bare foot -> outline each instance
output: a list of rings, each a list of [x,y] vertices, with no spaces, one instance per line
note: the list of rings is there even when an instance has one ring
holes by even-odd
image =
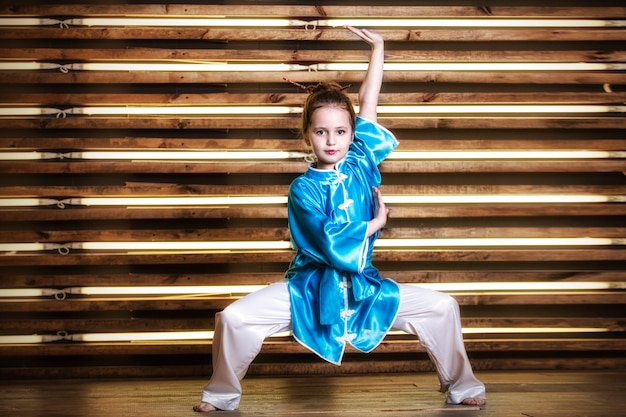
[[[201,402],[193,406],[193,411],[198,412],[209,413],[214,411],[218,411],[218,409],[209,403],[205,402]]]
[[[478,406],[482,406],[486,404],[486,399],[482,398],[480,398],[470,397],[463,400],[462,403],[464,405]]]

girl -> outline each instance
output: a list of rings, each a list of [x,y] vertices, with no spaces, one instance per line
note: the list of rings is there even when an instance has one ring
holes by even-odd
[[[367,73],[359,91],[360,117],[356,117],[352,103],[340,86],[334,83],[322,83],[311,90],[303,109],[301,133],[307,144],[311,146],[316,160],[305,173],[292,182],[288,197],[288,220],[292,243],[296,253],[283,280],[236,301],[216,315],[216,325],[213,343],[213,375],[203,390],[201,402],[193,408],[199,412],[238,409],[242,392],[240,382],[259,351],[265,338],[279,332],[291,330],[296,340],[329,362],[340,365],[347,342],[364,353],[373,350],[391,329],[398,329],[418,336],[436,365],[442,390],[447,392],[447,403],[474,405],[485,405],[485,386],[474,377],[463,343],[458,304],[448,295],[382,278],[371,263],[373,246],[379,231],[385,226],[389,211],[378,188],[381,178],[377,167],[398,144],[391,132],[377,124],[377,105],[383,77],[384,41],[376,32],[346,27],[370,45],[371,55]]]

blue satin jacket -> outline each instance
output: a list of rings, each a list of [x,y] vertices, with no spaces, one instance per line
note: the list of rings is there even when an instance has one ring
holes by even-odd
[[[359,117],[356,123],[354,140],[345,158],[337,164],[334,170],[319,170],[313,166],[291,183],[288,198],[288,211],[291,240],[296,253],[285,276],[290,294],[293,334],[297,341],[331,363],[340,365],[347,342],[364,353],[373,350],[382,340],[395,320],[399,305],[399,287],[392,279],[383,279],[371,262],[374,242],[378,234],[366,238],[367,224],[374,216],[375,209],[372,186],[380,186],[381,178],[378,166],[399,144],[390,131],[378,124]]]

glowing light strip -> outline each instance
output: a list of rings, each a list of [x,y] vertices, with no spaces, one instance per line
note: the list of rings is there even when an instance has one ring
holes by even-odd
[[[534,151],[530,150],[510,151],[483,150],[479,151],[394,151],[387,159],[425,160],[444,159],[460,159],[464,160],[473,159],[512,159],[516,160],[523,159],[595,159],[626,158],[626,151],[599,151],[577,150],[558,150]]]
[[[621,70],[626,69],[626,63],[594,63],[578,62],[574,63],[568,62],[466,62],[459,63],[445,62],[415,63],[397,63],[389,62],[384,64],[384,71],[502,71],[598,71]],[[319,63],[317,64],[312,64],[310,68],[317,71],[367,71],[368,63]]]
[[[300,20],[290,19],[268,18],[184,18],[177,17],[167,18],[108,18],[85,17],[63,20],[64,24],[80,26],[114,26],[137,27],[170,27],[174,26],[193,27],[294,27],[306,26],[308,22]]]
[[[383,114],[431,114],[435,113],[478,114],[511,113],[606,113],[622,113],[626,111],[626,106],[586,105],[508,105],[504,104],[498,105],[438,105],[427,104],[423,105],[400,105],[396,106],[392,105],[378,107],[378,113]]]
[[[502,114],[521,113],[525,114],[534,113],[567,113],[571,114],[588,113],[622,113],[626,111],[626,106],[608,105],[458,105],[447,105],[426,104],[422,105],[378,105],[378,114]],[[298,114],[302,112],[301,107],[273,106],[170,106],[138,107],[128,106],[122,107],[109,106],[105,107],[76,107],[62,111],[67,114],[96,116],[125,115],[257,115],[281,115]]]
[[[46,244],[38,243],[0,243],[0,252],[26,252],[37,251],[56,250],[62,248],[64,245],[53,243],[44,243]]]
[[[242,160],[282,160],[305,158],[307,154],[303,152],[275,151],[182,151],[160,150],[158,151],[88,151],[64,153],[42,152],[35,151],[25,152],[0,151],[0,161],[37,160],[64,159],[100,160]],[[481,150],[479,151],[397,151],[391,154],[387,159],[398,160],[504,160],[537,160],[546,159],[557,160],[570,159],[615,159],[626,158],[626,151],[555,150],[541,151],[523,150],[511,151]]]
[[[281,160],[302,158],[308,154],[301,152],[273,151],[84,151],[64,154],[62,156],[67,158],[76,159],[117,160]],[[2,154],[0,154],[0,159],[2,159]]]
[[[620,245],[626,244],[626,239],[610,238],[572,237],[574,238],[432,238],[380,239],[376,241],[375,247],[380,248],[465,247],[536,246],[597,246]],[[76,242],[65,245],[71,249],[94,250],[126,250],[130,251],[137,250],[222,250],[278,250],[291,249],[290,241],[218,241],[202,242],[198,241],[184,242],[177,241],[173,242]]]
[[[59,116],[72,115],[102,116],[129,115],[157,116],[162,115],[189,115],[193,116],[224,115],[240,116],[245,115],[283,115],[298,114],[302,112],[301,107],[275,106],[128,106],[123,107],[107,106],[105,107],[76,107],[64,110],[52,108],[24,107],[0,107],[0,116],[30,116],[53,115]],[[378,113],[383,114],[499,114],[558,113],[578,114],[583,113],[626,113],[626,106],[608,105],[450,105],[425,104],[423,105],[386,105],[378,106]]]
[[[147,17],[87,17],[67,19],[62,21],[55,19],[22,17],[0,18],[0,26],[40,26],[61,24],[65,27],[70,25],[79,26],[136,27],[233,27],[237,28],[288,27],[304,27],[308,28],[323,27],[338,27],[346,25],[361,27],[424,28],[436,27],[467,28],[485,27],[490,28],[498,27],[513,28],[588,28],[621,27],[626,26],[625,20],[609,19],[543,19],[537,18],[529,19],[467,18],[433,18],[429,19],[409,18],[390,18],[368,19],[347,18],[339,19],[321,19],[310,21],[282,18],[229,18],[220,16],[208,18],[200,17],[171,17],[167,18]]]
[[[509,327],[507,328],[466,328],[462,329],[462,334],[503,334],[507,333],[516,334],[527,334],[538,333],[545,334],[556,333],[560,334],[565,333],[595,333],[610,332],[611,330],[607,328],[593,327],[582,327],[578,328],[566,327],[562,328],[558,327],[539,327],[525,328]]]
[[[57,159],[62,156],[60,153],[44,152],[33,151],[29,152],[8,152],[0,151],[0,161],[6,161],[29,160]]]
[[[11,18],[0,18],[0,27],[13,26],[39,26],[56,25],[61,24],[61,20],[46,18],[35,18],[21,17],[17,18],[13,17]]]
[[[626,202],[626,196],[586,195],[488,195],[469,194],[465,195],[388,195],[383,197],[386,204],[469,204],[504,203],[512,204],[545,203],[589,203]],[[62,204],[94,206],[154,206],[205,205],[212,206],[287,204],[287,196],[240,196],[218,197],[133,197],[89,197],[60,200]]]
[[[252,250],[278,250],[291,249],[291,245],[289,241],[189,241],[185,242],[177,241],[172,242],[73,242],[66,245],[68,248],[86,250],[110,250],[143,251],[162,250],[185,251],[215,251]]]
[[[51,63],[29,62],[22,62],[4,61],[0,63],[0,71],[32,70],[55,69],[60,69],[62,66],[59,64]]]
[[[343,19],[323,19],[314,21],[309,23],[311,25],[337,27],[348,25],[359,27],[393,27],[422,28],[436,27],[453,28],[489,27],[528,28],[582,28],[605,27],[621,27],[626,26],[626,21],[622,20],[587,19],[543,19],[539,18],[525,19],[516,19],[512,18],[508,19],[486,18],[477,19],[471,18],[445,19],[441,18],[421,19],[400,18],[396,19],[356,19],[347,18]]]
[[[69,70],[86,71],[162,71],[183,72],[187,71],[200,72],[281,72],[314,71],[366,71],[368,63],[321,63],[308,65],[275,63],[254,63],[242,64],[219,62],[198,62],[194,63],[168,62],[163,63],[129,62],[107,62],[71,63],[63,65],[52,63],[4,61],[0,63],[0,70],[30,70],[59,69],[65,72]],[[626,70],[626,63],[551,62],[409,62],[405,63],[395,62],[384,63],[384,71],[516,71],[556,71],[560,72],[573,71],[615,71]]]
[[[82,343],[133,342],[185,341],[196,340],[212,341],[214,337],[214,331],[176,331],[174,332],[139,332],[117,333],[94,333],[47,335],[10,335],[0,336],[0,345],[27,344],[36,344],[54,342],[63,340]],[[577,333],[601,333],[610,332],[610,328],[594,327],[483,327],[479,328],[462,328],[462,334],[554,334]],[[280,332],[269,337],[274,338],[291,337],[291,332]],[[390,331],[388,335],[403,335],[406,333],[399,331]]]
[[[65,335],[38,335],[0,335],[0,345],[27,344],[37,344],[53,342],[60,341],[65,339]]]
[[[0,117],[5,116],[30,116],[53,115],[59,115],[63,113],[62,110],[54,108],[28,107],[0,107]]]
[[[62,153],[56,152],[17,152],[0,150],[0,161],[31,161],[47,159],[84,159],[107,160],[231,160],[283,160],[304,158],[307,154],[303,152],[273,151],[206,151],[202,150],[192,151],[89,151]],[[464,160],[484,159],[488,160],[499,159],[527,160],[554,159],[560,160],[567,159],[615,159],[626,158],[626,151],[601,151],[557,150],[535,151],[530,150],[510,151],[481,150],[479,151],[397,151],[388,156],[387,159],[398,160],[449,160],[453,159]]]
[[[375,244],[375,248],[413,248],[436,247],[500,247],[504,246],[508,247],[515,246],[595,246],[622,245],[626,243],[626,239],[598,238],[583,237],[581,238],[431,238],[419,238],[415,239],[411,238],[401,239],[378,239]]]
[[[626,239],[608,238],[575,237],[567,238],[521,238],[459,238],[441,239],[437,238],[411,239],[377,239],[375,248],[415,248],[448,247],[482,247],[505,246],[598,246],[625,245]],[[143,250],[147,251],[156,250],[201,250],[218,251],[241,250],[278,250],[291,249],[291,244],[287,241],[234,241],[212,242],[178,242],[76,242],[65,245],[71,249],[94,250],[125,250],[132,251]]]
[[[151,242],[132,241],[128,242],[72,242],[63,244],[51,243],[42,244],[38,243],[0,243],[0,252],[7,252],[12,253],[34,251],[57,250],[67,255],[71,249],[91,251],[107,251],[114,250],[132,252],[173,251],[202,251],[218,253],[234,251],[259,251],[288,250],[292,249],[289,241],[189,241],[185,242],[175,241]],[[626,245],[626,238],[567,237],[569,238],[415,238],[393,239],[377,239],[375,248],[417,249],[422,248],[467,247],[503,247],[526,246],[546,247],[555,246],[607,246]]]
[[[66,340],[81,342],[130,342],[153,341],[195,340],[212,340],[214,331],[183,331],[181,332],[145,332],[123,333],[97,333],[77,334],[67,335]]]
[[[297,159],[305,157],[307,154],[303,152],[273,151],[173,151],[169,150],[149,151],[88,151],[65,153],[33,152],[0,152],[0,160],[27,160],[68,158],[73,159],[104,160],[278,160]],[[478,151],[397,151],[391,154],[387,159],[400,160],[479,160],[509,159],[513,160],[566,159],[615,159],[626,158],[626,151],[557,150],[535,151],[529,150],[509,151],[482,150]]]
[[[92,71],[157,71],[161,72],[166,71],[221,72],[275,72],[304,71],[309,69],[308,66],[293,64],[263,64],[257,63],[253,64],[199,63],[93,63],[76,63],[72,64],[64,65],[64,68],[75,70]]]
[[[131,342],[154,341],[198,340],[212,340],[214,335],[214,331],[180,331],[178,332],[146,332],[124,333],[91,333],[67,335],[64,339],[79,342]],[[475,328],[461,329],[464,334],[479,334],[483,333],[490,334],[518,333],[522,334],[537,333],[594,333],[609,332],[609,328],[587,327],[574,328],[572,327],[540,327],[532,328],[509,327],[505,328]],[[282,333],[273,335],[274,338],[290,336],[291,332],[284,332]],[[402,332],[390,332],[390,334],[405,334]]]
[[[391,195],[383,196],[385,203],[390,204],[503,204],[526,204],[531,203],[535,204],[540,203],[550,204],[559,203],[595,203],[618,202],[626,202],[626,196],[570,194],[572,195],[533,195],[513,194],[509,195],[503,194],[486,195],[476,194],[466,194],[462,195]]]
[[[47,296],[56,294],[59,290],[50,289],[32,288],[12,288],[10,289],[0,289],[0,298],[11,298],[32,297],[36,297]]]
[[[226,196],[204,197],[189,197],[185,196],[175,197],[88,197],[67,199],[61,200],[62,204],[93,206],[179,206],[221,206],[244,205],[282,205],[287,203],[287,196]]]
[[[626,283],[608,282],[473,282],[469,283],[431,283],[407,284],[445,292],[452,291],[565,291],[613,290],[626,288]],[[265,285],[238,285],[234,286],[155,286],[133,287],[80,287],[64,289],[63,291],[71,294],[96,295],[208,295],[248,294],[267,286]]]
[[[111,107],[79,107],[64,110],[68,114],[96,116],[103,115],[279,115],[298,114],[302,112],[302,109],[298,107],[276,106],[173,106],[135,107],[131,106],[123,107]]]
[[[59,200],[54,199],[40,198],[0,198],[0,207],[29,207],[46,206],[55,205],[59,204]]]
[[[267,286],[268,285],[235,285],[233,286],[169,286],[165,287],[161,286],[121,287],[79,287],[64,289],[63,291],[70,294],[91,295],[215,295],[246,294],[251,293]]]
[[[626,288],[626,283],[622,282],[584,282],[579,282],[479,282],[457,283],[431,283],[409,284],[421,287],[424,287],[439,291],[447,292],[466,291],[470,292],[479,291],[576,291],[611,290],[622,289]]]
[[[63,207],[67,205],[84,206],[113,206],[136,207],[165,206],[223,206],[246,205],[283,205],[287,203],[287,195],[268,195],[266,196],[210,196],[202,197],[186,196],[164,197],[136,197],[132,196],[118,197],[93,197],[71,198],[61,200],[41,198],[0,198],[0,207],[30,207],[56,205]],[[622,195],[564,194],[559,195],[549,194],[544,195],[520,194],[496,194],[492,195],[476,194],[465,194],[461,195],[385,195],[383,198],[386,204],[525,204],[594,203],[626,203],[626,196]]]

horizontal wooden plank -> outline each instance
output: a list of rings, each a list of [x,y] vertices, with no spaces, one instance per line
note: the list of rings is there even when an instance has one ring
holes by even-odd
[[[0,71],[0,83],[17,85],[24,84],[159,84],[201,84],[223,86],[223,84],[252,83],[283,83],[283,77],[297,82],[314,84],[324,80],[335,80],[341,83],[357,83],[362,81],[364,73],[360,71],[331,71],[317,72],[313,71],[277,72],[141,72],[71,72],[67,73],[53,72],[14,72]],[[482,71],[478,72],[458,71],[389,71],[384,74],[385,83],[397,82],[432,83],[479,83],[513,85],[523,84],[540,85],[552,84],[557,85],[582,84],[603,85],[620,85],[626,83],[626,74],[618,72],[538,72]]]
[[[61,255],[57,253],[32,255],[31,254],[3,255],[3,266],[61,266],[80,265],[85,266],[106,265],[110,266],[119,265],[203,264],[222,263],[243,264],[258,263],[289,263],[293,256],[293,252],[289,250],[278,251],[254,252],[239,251],[226,253],[161,253],[157,256],[148,253],[142,254],[111,253],[107,254],[75,254]],[[601,262],[606,261],[617,262],[626,261],[626,251],[616,248],[570,249],[557,247],[549,249],[514,249],[506,250],[497,248],[472,250],[458,249],[407,250],[401,251],[375,250],[374,262],[556,262],[560,261],[575,262]]]
[[[231,185],[153,183],[127,182],[123,185],[54,185],[46,186],[37,184],[18,186],[0,186],[0,197],[51,197],[56,196],[60,198],[81,197],[103,197],[107,196],[116,197],[120,196],[131,197],[170,196],[174,197],[195,196],[273,196],[277,195],[286,196],[289,186],[276,184]],[[497,184],[469,184],[409,184],[405,185],[389,184],[380,185],[383,195],[492,195],[528,194],[533,195],[599,195],[618,196],[626,194],[626,184],[604,185],[600,184],[572,185],[520,184]]]
[[[156,310],[162,311],[189,310],[221,310],[238,298],[236,297],[217,296],[211,297],[146,297],[124,297],[120,298],[110,297],[70,298],[63,300],[46,299],[0,300],[0,310],[7,313],[48,312],[114,311],[136,311],[143,310],[147,311]],[[622,291],[597,290],[599,291],[537,291],[515,292],[500,291],[490,292],[450,292],[461,306],[481,306],[488,305],[492,306],[531,305],[535,306],[548,305],[617,305],[626,303],[626,294]]]
[[[355,41],[354,35],[343,29],[326,28],[322,29],[283,28],[237,28],[157,27],[104,27],[60,28],[36,27],[34,28],[0,28],[0,39],[13,40],[17,39],[102,40],[146,39],[163,40],[234,41]],[[380,29],[376,30],[388,41],[403,42],[491,42],[496,40],[500,42],[514,41],[535,42],[544,42],[548,40],[552,42],[592,41],[623,41],[625,30],[613,28],[594,28],[590,29],[570,28],[513,28],[509,29],[491,28],[454,28],[428,29]]]
[[[78,364],[74,366],[60,366],[5,368],[0,370],[0,376],[8,380],[28,380],[43,379],[50,380],[74,378],[151,378],[198,377],[205,381],[212,371],[208,363],[199,365],[164,364],[157,365],[104,365],[82,366]],[[340,368],[327,363],[298,363],[284,364],[253,362],[247,376],[332,375],[359,375],[377,373],[435,372],[434,366],[429,358],[417,358],[412,360],[372,362],[368,361],[345,361]],[[499,370],[513,370],[552,371],[557,368],[562,371],[599,370],[613,370],[626,368],[626,360],[618,357],[591,358],[583,356],[560,359],[496,358],[473,360],[473,368],[478,371]]]
[[[201,228],[193,230],[162,229],[152,228],[148,230],[112,229],[51,230],[22,230],[0,231],[0,242],[28,242],[51,243],[76,242],[184,242],[256,241],[290,240],[286,221],[284,227],[224,228]],[[418,227],[387,227],[380,232],[379,239],[392,239],[415,238],[420,239],[443,238],[536,238],[585,237],[623,239],[626,245],[626,227],[618,227],[611,225],[604,227],[585,226],[567,227],[519,227],[511,226],[491,227],[487,225],[467,227],[449,226],[443,227],[439,226],[431,227],[423,225]]]
[[[609,368],[624,364],[626,323],[620,309],[626,302],[624,290],[626,187],[619,179],[626,170],[626,159],[616,154],[605,159],[587,160],[386,160],[380,170],[390,177],[383,188],[383,195],[562,195],[573,194],[609,196],[607,203],[493,204],[389,204],[393,214],[381,238],[530,237],[588,236],[614,238],[613,245],[573,247],[444,247],[415,250],[377,249],[373,258],[383,275],[406,283],[601,283],[603,290],[448,290],[461,304],[463,325],[468,330],[484,327],[599,327],[610,331],[575,334],[467,333],[465,339],[476,369]],[[478,114],[383,115],[379,121],[398,135],[402,150],[587,150],[626,151],[623,135],[626,73],[609,65],[626,62],[625,27],[575,28],[380,28],[386,40],[386,62],[585,62],[610,64],[600,71],[386,71],[380,104],[593,104],[614,106],[612,113]],[[344,28],[299,28],[104,27],[66,27],[0,28],[0,60],[52,61],[282,62],[303,63],[367,61],[368,47]],[[61,108],[95,105],[301,105],[305,95],[282,77],[307,85],[330,79],[353,86],[348,90],[355,103],[363,71],[185,72],[0,71],[0,100],[5,106],[32,105]],[[307,164],[295,159],[288,161],[206,162],[54,161],[0,162],[0,197],[48,197],[55,199],[88,196],[157,196],[286,195],[289,180],[305,170]],[[0,117],[0,152],[42,150],[249,150],[305,150],[297,134],[299,119],[296,114],[283,117],[189,117],[182,115],[159,117]],[[152,241],[289,240],[285,205],[272,206],[172,207],[54,207],[0,209],[0,242]],[[60,289],[87,286],[156,286],[264,284],[280,280],[294,253],[290,250],[221,252],[92,252],[73,249],[66,256],[53,250],[39,253],[3,253],[0,257],[0,287]],[[206,296],[86,296],[11,298],[0,295],[0,334],[213,329],[215,313],[239,298],[241,294]],[[548,7],[542,6],[360,6],[160,4],[48,4],[0,5],[0,15],[15,17],[26,14],[69,17],[81,14],[115,16],[290,16],[311,21],[319,17],[480,17],[626,19],[626,9],[615,0],[603,6]],[[81,344],[71,343],[0,347],[2,376],[166,375],[176,372],[206,376],[209,372],[210,340],[194,342]],[[434,365],[414,338],[393,335],[386,340],[371,359],[362,360],[349,350],[342,369],[325,365],[290,338],[269,340],[250,373],[341,373],[434,370]],[[179,365],[182,354],[208,358],[201,366]],[[136,366],[153,360],[161,366]]]
[[[287,219],[287,206],[269,207],[229,206],[231,207],[169,207],[151,208],[101,207],[53,209],[44,208],[40,209],[21,208],[0,210],[0,219],[13,222],[44,222],[73,221],[112,220],[169,219],[222,219],[226,218],[239,219]],[[548,217],[626,216],[626,204],[606,203],[576,204],[573,203],[551,204],[528,203],[530,204],[435,204],[406,206],[387,204],[393,210],[391,219],[413,219],[444,218],[452,217],[459,218],[474,218],[487,217],[491,218],[514,217]]]
[[[261,117],[249,118],[224,116],[226,117],[154,117],[146,118],[138,117],[110,118],[106,117],[50,118],[45,117],[0,119],[0,129],[159,129],[298,129],[299,121],[298,117]],[[564,116],[560,115],[514,116],[504,113],[500,116],[493,117],[477,116],[434,116],[428,117],[382,116],[378,118],[380,123],[389,129],[511,129],[622,129],[626,128],[626,118],[603,116]]]
[[[492,238],[497,237],[516,238],[535,237],[539,238],[560,237],[593,236],[612,238],[620,238],[626,236],[626,228],[614,226],[598,227],[579,226],[573,227],[517,227],[513,226],[509,227],[491,227],[486,226],[460,227],[449,226],[443,227],[431,227],[427,226],[413,227],[387,227],[381,231],[380,238],[384,239],[407,238],[416,237],[420,239],[433,238]]]
[[[160,161],[144,162],[137,161],[119,162],[104,161],[90,162],[65,162],[61,161],[49,162],[0,162],[0,174],[74,174],[153,173],[171,174],[242,173],[280,173],[299,174],[307,170],[308,162],[264,161],[251,162],[245,161],[223,162],[174,161],[164,164]],[[448,160],[434,161],[411,161],[387,160],[380,165],[380,172],[385,173],[449,173],[488,172],[492,173],[509,172],[626,172],[626,160],[592,160],[582,163],[577,160],[470,160],[452,161]]]
[[[75,16],[95,16],[99,15],[112,16],[137,15],[146,16],[177,16],[200,17],[210,16],[283,17],[299,18],[304,17],[326,17],[330,16],[345,17],[363,16],[372,17],[479,17],[563,17],[604,18],[608,16],[624,17],[624,7],[612,6],[594,6],[588,5],[573,7],[551,6],[513,6],[501,5],[486,7],[447,5],[422,6],[418,5],[404,5],[400,8],[395,6],[373,5],[284,5],[278,8],[252,4],[241,5],[199,4],[121,4],[117,5],[101,4],[60,4],[23,4],[7,6],[0,6],[0,14],[12,16],[16,15],[39,16],[67,16],[70,9]]]
[[[71,106],[75,107],[86,106],[109,105],[127,106],[138,105],[152,106],[173,105],[171,106],[216,104],[233,105],[276,105],[301,106],[306,96],[300,93],[242,94],[231,93],[183,94],[176,93],[166,94],[159,93],[143,94],[133,93],[129,94],[103,93],[54,93],[10,93],[0,94],[0,102],[7,106],[14,105],[27,106],[31,103],[36,103],[40,106]],[[379,104],[405,105],[431,103],[460,105],[465,104],[492,104],[496,103],[533,105],[537,104],[554,105],[614,104],[618,105],[626,101],[626,92],[607,93],[603,92],[587,93],[553,92],[430,92],[383,93],[379,97]],[[350,93],[350,97],[354,103],[358,103],[358,94]]]
[[[204,208],[200,207],[186,208],[182,207],[146,209],[142,208],[89,208],[56,210],[19,208],[14,210],[0,209],[0,220],[18,222],[41,221],[53,222],[60,221],[118,220],[149,219],[196,219],[253,218],[264,219],[287,218],[287,208],[282,206],[278,207],[230,207]],[[575,207],[554,207],[554,214],[563,215],[569,211],[572,215],[598,215],[602,214],[609,215],[619,215],[626,214],[626,207],[614,205],[598,206],[579,209]],[[431,213],[443,215],[451,213],[445,208],[440,211],[430,208]],[[520,208],[521,214],[532,215],[524,210]],[[506,209],[499,213],[507,213]]]
[[[27,150],[50,150],[59,149],[64,151],[68,149],[85,150],[181,150],[267,150],[302,151],[306,149],[305,143],[294,135],[294,139],[246,139],[234,137],[226,139],[212,138],[175,138],[153,137],[110,137],[102,138],[86,136],[82,137],[32,137],[26,134],[22,137],[17,136],[17,132],[13,132],[12,137],[0,137],[0,150],[12,151]],[[475,150],[604,150],[613,151],[626,149],[626,139],[607,139],[593,135],[587,139],[568,138],[564,139],[541,138],[507,139],[485,139],[482,132],[470,135],[465,139],[446,138],[442,140],[420,139],[420,136],[427,136],[421,131],[399,130],[394,132],[400,141],[397,151],[460,150],[468,151]]]
[[[40,356],[64,356],[135,355],[211,355],[211,342],[183,342],[162,344],[157,342],[150,343],[117,344],[111,343],[22,345],[18,346],[0,346],[0,357],[22,358]],[[576,352],[591,351],[608,353],[623,350],[626,345],[625,339],[593,338],[554,338],[546,337],[544,338],[490,339],[466,339],[465,343],[467,352],[481,352],[485,351],[494,352],[544,352],[548,351],[563,352]],[[427,352],[415,339],[411,340],[407,337],[403,342],[389,341],[384,341],[371,353],[376,355]],[[276,341],[266,340],[260,354],[305,354],[310,352],[300,345],[292,341]],[[351,347],[347,347],[346,353],[353,354],[360,353]]]
[[[116,319],[91,319],[77,318],[57,319],[53,318],[39,319],[23,319],[17,318],[10,320],[0,320],[0,332],[5,335],[52,334],[56,334],[57,331],[63,331],[70,334],[81,333],[147,332],[192,331],[214,329],[214,315],[208,312],[201,318],[186,318],[182,319],[170,318],[147,318],[137,317],[134,312],[128,312],[127,317]],[[86,312],[79,312],[77,316],[84,316]]]
[[[91,311],[108,312],[152,310],[175,311],[190,310],[206,310],[211,311],[222,310],[238,298],[224,296],[222,297],[195,297],[191,299],[162,298],[158,300],[146,298],[94,299],[67,299],[62,301],[58,300],[32,300],[12,301],[0,300],[0,311],[17,313],[56,312],[76,312]]]
[[[28,242],[37,241],[41,243],[54,242],[109,241],[124,241],[128,242],[137,241],[177,241],[181,242],[188,241],[217,241],[240,240],[264,241],[279,240],[289,240],[289,234],[286,223],[284,227],[228,228],[223,229],[211,228],[204,228],[196,230],[160,230],[156,229],[146,230],[106,230],[102,229],[92,230],[50,230],[28,231],[0,231],[0,242]],[[610,234],[614,233],[606,229],[605,231]]]
[[[0,320],[0,332],[5,335],[56,334],[57,331],[63,331],[69,334],[88,333],[160,332],[187,331],[201,331],[214,329],[213,314],[208,313],[202,318],[148,318],[136,317],[131,311],[127,317],[118,319],[84,319],[79,317],[63,319],[24,319]],[[462,328],[474,329],[468,340],[485,337],[479,329],[488,328],[513,329],[520,328],[575,328],[571,333],[577,333],[576,329],[593,328],[607,329],[608,332],[626,332],[626,320],[607,317],[561,317],[539,318],[523,317],[493,318],[462,318]],[[530,338],[527,334],[523,336],[516,334],[515,330],[505,331],[492,337],[499,339],[504,338],[508,339],[525,337]],[[413,338],[395,334],[388,337],[388,342],[400,345]],[[541,334],[542,330],[538,330],[536,334]],[[626,343],[626,339],[622,339],[622,343]],[[536,338],[546,337],[541,335]]]
[[[113,60],[137,62],[155,60],[179,62],[189,60],[207,61],[224,60],[231,62],[245,61],[294,62],[310,63],[315,62],[364,62],[368,60],[369,52],[364,50],[342,50],[338,49],[326,50],[305,49],[307,45],[302,45],[297,51],[292,48],[277,49],[231,49],[213,48],[193,49],[185,48],[169,49],[167,44],[160,48],[148,48],[129,45],[123,48],[66,48],[62,49],[50,48],[22,47],[16,48],[8,44],[0,47],[0,56],[4,59],[45,61],[51,60],[67,62],[73,60],[81,61],[90,60]],[[626,51],[617,49],[600,51],[594,50],[500,50],[494,51],[487,48],[472,51],[456,50],[437,50],[401,49],[395,45],[389,45],[385,54],[387,62],[399,61],[404,62],[422,61],[431,62],[551,62],[624,62],[626,58]]]
[[[74,274],[52,273],[48,275],[22,275],[1,273],[0,278],[2,288],[62,288],[81,286],[152,286],[215,285],[262,285],[283,280],[284,271],[276,272],[244,272],[222,273],[172,274],[144,273],[112,274],[103,273],[99,274]],[[413,268],[408,270],[381,270],[380,274],[402,283],[475,283],[498,282],[606,282],[620,285],[624,280],[624,270],[581,270],[569,269],[543,270],[530,268],[526,270],[465,270],[461,271],[447,270],[421,270]]]

